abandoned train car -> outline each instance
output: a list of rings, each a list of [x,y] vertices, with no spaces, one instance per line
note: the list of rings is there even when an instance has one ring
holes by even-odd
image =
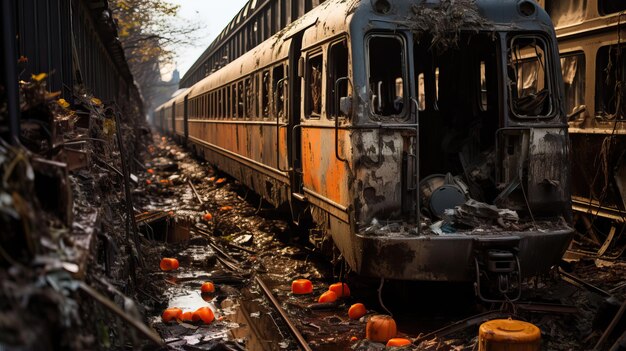
[[[287,203],[296,222],[310,215],[318,229],[310,231],[310,241],[321,248],[331,242],[355,272],[366,276],[411,280],[499,282],[501,289],[513,296],[520,278],[544,272],[559,260],[571,238],[567,126],[557,42],[550,18],[533,0],[434,1],[410,0],[328,0],[252,50],[197,83],[184,94],[158,108],[154,114],[166,118],[158,127],[183,139],[196,152],[255,191],[277,207]],[[530,85],[528,76],[536,78]]]
[[[593,256],[619,256],[619,252],[623,252],[618,243],[620,236],[626,229],[624,222],[626,207],[626,122],[625,84],[626,80],[626,2],[605,0],[569,0],[565,1],[541,0],[541,4],[553,19],[559,44],[565,91],[565,110],[568,115],[569,130],[572,147],[572,197],[577,229],[586,235],[586,250],[572,250],[571,254],[589,254]]]

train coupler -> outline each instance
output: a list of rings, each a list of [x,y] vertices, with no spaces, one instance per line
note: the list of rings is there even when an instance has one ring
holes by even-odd
[[[485,251],[474,257],[476,272],[476,277],[475,288],[476,294],[482,301],[489,302],[510,302],[518,300],[521,296],[521,277],[519,260],[515,252],[507,250],[492,249]]]

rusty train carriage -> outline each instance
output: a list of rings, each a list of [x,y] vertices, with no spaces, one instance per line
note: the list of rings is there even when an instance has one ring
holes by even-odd
[[[159,126],[170,132],[173,124],[168,122],[182,103],[183,116],[178,114],[175,132],[187,139],[189,145],[211,162],[249,186],[274,205],[289,204],[296,221],[308,212],[321,230],[311,231],[311,240],[319,244],[331,239],[352,269],[362,275],[397,279],[461,281],[491,277],[515,291],[514,279],[543,272],[560,259],[571,237],[567,130],[555,34],[548,15],[532,1],[456,1],[467,10],[447,33],[430,32],[438,11],[449,5],[448,1],[326,1],[255,48],[193,86],[184,95],[157,108],[156,115],[167,119]],[[446,210],[467,202],[469,207],[496,203],[522,219],[510,225],[492,217],[471,227],[456,224],[445,233],[438,229]],[[536,69],[541,83],[526,87],[524,69]]]
[[[626,3],[622,1],[594,0],[580,0],[558,1],[542,0],[541,4],[553,18],[559,43],[565,87],[566,109],[572,146],[572,190],[573,208],[583,222],[583,232],[591,232],[591,237],[603,244],[597,254],[602,255],[608,252],[617,228],[623,227],[626,204],[626,165],[624,152],[626,128],[624,122],[626,106],[624,100],[624,83],[626,79],[626,25]],[[596,236],[591,227],[594,219],[605,219],[609,224],[604,238]],[[594,223],[595,228],[603,228],[598,223]]]

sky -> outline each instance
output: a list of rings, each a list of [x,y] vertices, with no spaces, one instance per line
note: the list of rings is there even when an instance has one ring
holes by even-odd
[[[168,0],[172,3],[180,5],[179,16],[185,20],[196,22],[202,26],[199,37],[201,38],[194,47],[187,47],[179,49],[176,61],[176,65],[182,77],[220,32],[249,0]],[[174,67],[164,67],[162,71],[163,79],[169,80]]]

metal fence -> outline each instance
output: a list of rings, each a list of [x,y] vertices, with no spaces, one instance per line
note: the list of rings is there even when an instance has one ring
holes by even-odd
[[[2,0],[13,2],[17,43],[17,61],[19,58],[19,79],[28,79],[31,74],[48,73],[48,85],[51,91],[61,91],[64,98],[71,99],[77,85],[83,85],[88,92],[104,101],[116,102],[121,105],[135,97],[139,104],[140,97],[124,55],[122,46],[117,37],[117,30],[106,0]]]

